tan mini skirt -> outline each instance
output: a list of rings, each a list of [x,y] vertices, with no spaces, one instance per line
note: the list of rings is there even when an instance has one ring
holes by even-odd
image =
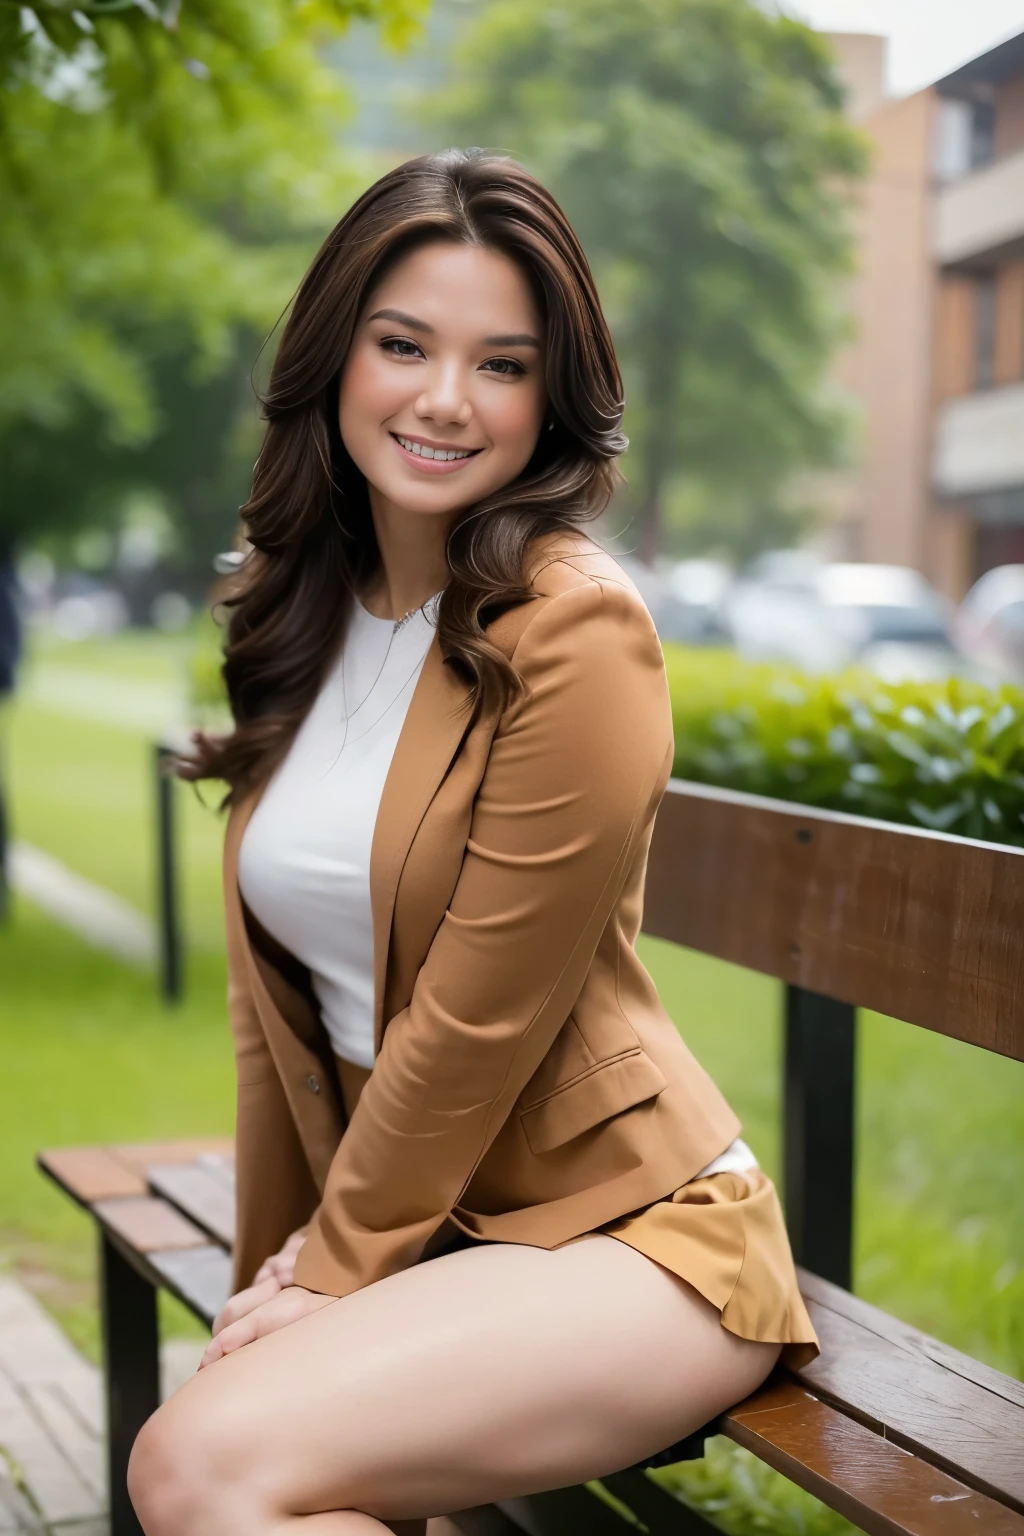
[[[720,1172],[694,1179],[665,1198],[602,1226],[599,1231],[623,1241],[684,1279],[719,1310],[724,1327],[742,1338],[783,1344],[781,1360],[795,1370],[813,1360],[821,1350],[801,1295],[776,1185],[760,1168],[740,1172]]]
[[[625,1242],[685,1280],[720,1311],[724,1327],[742,1338],[783,1344],[782,1361],[797,1369],[819,1354],[818,1341],[800,1293],[782,1211],[773,1182],[758,1168],[741,1173],[720,1172],[694,1179],[665,1198],[595,1229]],[[350,1114],[370,1072],[334,1056],[344,1101]],[[458,1235],[443,1250],[474,1245],[479,1239]]]

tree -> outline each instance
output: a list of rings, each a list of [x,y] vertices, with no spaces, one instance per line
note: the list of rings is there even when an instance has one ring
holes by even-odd
[[[201,462],[208,489],[222,479],[205,418],[196,423],[196,406],[238,399],[242,358],[281,313],[314,245],[363,184],[364,172],[338,144],[349,106],[344,84],[320,58],[320,46],[358,16],[376,20],[394,42],[412,36],[427,0],[101,0],[40,0],[30,7],[0,0],[0,453],[8,471],[0,486],[0,528],[23,535],[78,519],[86,506],[111,505],[118,487],[160,469],[175,495]]]
[[[500,146],[534,169],[565,206],[595,266],[623,364],[628,402],[630,505],[639,526],[641,555],[649,559],[661,547],[668,502],[714,527],[716,502],[732,508],[724,537],[736,544],[736,507],[778,518],[782,488],[794,470],[832,461],[842,441],[842,419],[821,388],[824,368],[841,328],[835,288],[850,259],[844,191],[864,163],[861,142],[842,116],[842,95],[825,42],[805,26],[737,0],[494,0],[468,31],[456,55],[456,78],[428,107],[428,119],[462,141]]]

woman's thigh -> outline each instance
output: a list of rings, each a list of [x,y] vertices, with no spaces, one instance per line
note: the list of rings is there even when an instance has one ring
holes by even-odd
[[[743,1341],[722,1328],[718,1312],[685,1283],[635,1250],[607,1236],[589,1234],[552,1251],[520,1245],[488,1244],[440,1256],[366,1288],[228,1356],[197,1374],[149,1422],[182,1468],[257,1508],[290,1515],[353,1508],[389,1521],[451,1512],[500,1499],[575,1483],[623,1468],[669,1445],[754,1389],[773,1365],[779,1346]]]

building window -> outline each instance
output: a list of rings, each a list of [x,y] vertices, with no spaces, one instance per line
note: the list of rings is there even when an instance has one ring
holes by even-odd
[[[976,99],[945,97],[939,100],[934,132],[933,151],[933,173],[940,184],[957,179],[990,163],[995,155],[995,107],[993,102]]]
[[[997,286],[995,274],[983,274],[975,278],[974,293],[975,389],[979,390],[991,388],[995,381],[996,315]]]
[[[970,168],[973,170],[989,164],[994,158],[995,142],[995,108],[992,102],[972,101],[971,106],[970,139]]]

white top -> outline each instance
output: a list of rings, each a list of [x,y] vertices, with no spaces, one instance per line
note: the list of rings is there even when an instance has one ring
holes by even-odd
[[[334,1052],[365,1069],[373,1068],[373,939],[369,884],[371,842],[383,787],[416,682],[433,637],[438,593],[395,632],[393,621],[372,616],[356,599],[341,651],[286,756],[273,775],[245,829],[238,860],[238,886],[247,905],[268,933],[310,969],[312,984]],[[751,1150],[739,1138],[702,1172],[741,1171],[758,1165]]]
[[[238,860],[239,887],[245,902],[266,931],[310,969],[312,983],[334,1052],[368,1070],[373,1064],[373,940],[369,884],[370,849],[379,801],[405,716],[434,632],[437,594],[396,631],[392,620],[375,617],[356,599],[341,651],[286,756],[273,775],[245,829]]]

